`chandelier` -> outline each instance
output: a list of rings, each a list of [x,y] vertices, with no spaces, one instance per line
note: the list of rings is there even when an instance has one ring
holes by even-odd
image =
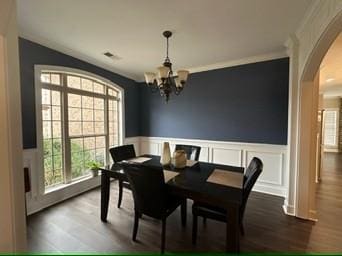
[[[152,92],[156,92],[159,91],[161,96],[166,98],[165,99],[167,103],[172,92],[178,96],[183,89],[189,75],[189,71],[185,70],[181,70],[177,71],[177,75],[174,75],[172,69],[172,64],[170,60],[168,55],[169,51],[169,39],[172,35],[172,31],[163,31],[163,35],[166,39],[167,46],[166,49],[166,57],[164,61],[163,65],[157,68],[157,74],[152,72],[145,72],[145,80],[148,86],[151,88]]]

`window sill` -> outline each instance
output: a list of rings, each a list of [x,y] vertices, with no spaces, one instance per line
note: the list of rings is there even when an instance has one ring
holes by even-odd
[[[93,179],[97,179],[100,174],[100,172],[98,176],[93,176],[90,174],[86,176],[80,178],[71,182],[72,183],[64,184],[60,184],[46,188],[44,194],[44,195],[61,190],[66,188],[71,187],[80,183],[86,182],[91,180]]]

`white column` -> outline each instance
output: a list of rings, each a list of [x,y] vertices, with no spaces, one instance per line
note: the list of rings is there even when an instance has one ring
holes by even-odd
[[[298,164],[298,135],[299,99],[300,91],[299,93],[298,72],[298,59],[299,45],[297,37],[294,35],[292,35],[286,43],[287,51],[290,59],[289,70],[289,94],[288,117],[288,149],[287,156],[288,180],[288,191],[287,195],[285,199],[283,208],[285,213],[291,215],[296,215],[296,191]]]

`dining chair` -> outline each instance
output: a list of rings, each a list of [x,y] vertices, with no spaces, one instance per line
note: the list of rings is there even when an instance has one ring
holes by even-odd
[[[187,159],[190,160],[198,161],[199,160],[200,150],[201,152],[201,147],[199,146],[190,145],[186,145],[176,144],[175,149],[176,150],[183,150],[185,151],[187,155]]]
[[[243,219],[246,206],[248,198],[253,187],[261,173],[263,168],[263,163],[258,157],[254,157],[251,161],[245,172],[244,176],[243,187],[243,197],[241,206],[239,210],[239,225],[241,234],[244,235]],[[197,236],[197,220],[198,216],[205,218],[213,219],[218,221],[225,222],[227,221],[227,213],[226,209],[221,208],[210,205],[197,202],[194,202],[192,207],[193,219],[193,227],[192,240],[193,244],[196,244]]]
[[[135,149],[133,144],[128,144],[130,145],[124,145],[110,148],[109,151],[114,162],[115,163],[130,159],[136,157]],[[130,185],[129,182],[125,181],[120,181],[119,179],[119,194],[117,207],[120,208],[122,200],[123,191],[123,187],[124,188],[130,189]]]
[[[172,213],[181,205],[181,215],[182,225],[185,226],[186,220],[186,209],[185,198],[177,197],[172,195],[167,192],[167,188],[164,179],[164,174],[162,168],[132,165],[127,164],[123,167],[130,183],[133,194],[134,202],[134,208],[135,214],[132,240],[136,242],[139,220],[143,214],[153,218],[158,219],[162,221],[161,248],[161,252],[164,254],[165,248],[166,218]]]

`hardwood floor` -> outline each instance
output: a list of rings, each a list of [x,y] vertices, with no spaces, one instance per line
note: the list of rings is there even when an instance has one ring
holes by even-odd
[[[30,252],[69,252],[73,251],[86,252],[159,252],[161,225],[159,221],[144,217],[140,223],[137,239],[140,241],[136,243],[131,240],[134,214],[133,209],[133,202],[130,191],[124,190],[121,210],[117,208],[118,185],[116,181],[111,183],[111,193],[110,206],[107,224],[100,221],[100,190],[96,189],[61,203],[28,217],[28,239]],[[342,252],[342,226],[339,221],[342,217],[342,155],[327,155],[324,159],[324,168],[322,172],[322,181],[317,190],[317,200],[319,221],[315,223],[284,215],[282,209],[283,199],[279,197],[253,192],[247,205],[245,220],[245,236],[241,238],[241,252]],[[181,227],[180,214],[180,208],[168,218],[166,233],[166,252],[223,252],[225,248],[225,225],[208,219],[205,225],[200,221],[198,227],[198,243],[194,247],[191,242],[191,227],[192,223],[191,208],[191,202],[188,201],[188,223],[185,229]]]

